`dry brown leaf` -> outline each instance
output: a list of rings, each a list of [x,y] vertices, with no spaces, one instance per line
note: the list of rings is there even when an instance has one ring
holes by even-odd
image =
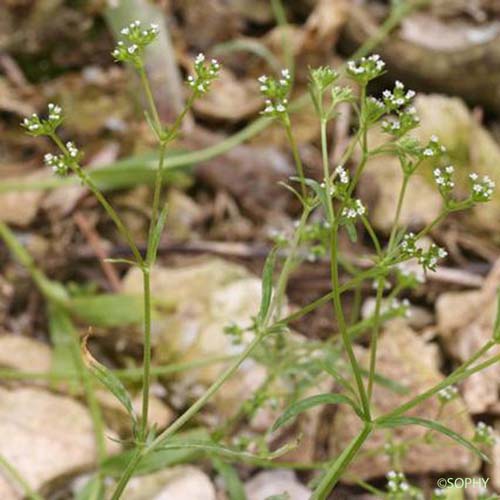
[[[0,366],[6,368],[22,371],[31,372],[46,372],[50,371],[52,363],[52,352],[48,345],[32,338],[6,333],[0,336]]]

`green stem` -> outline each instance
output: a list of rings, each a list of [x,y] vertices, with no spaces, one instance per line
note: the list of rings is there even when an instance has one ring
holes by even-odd
[[[311,496],[311,500],[325,500],[328,496],[339,480],[347,466],[351,463],[359,450],[371,433],[373,428],[373,423],[366,422],[361,431],[342,452],[328,469],[321,481]]]
[[[162,125],[154,99],[150,85],[144,66],[141,66],[138,70],[141,82],[145,91],[146,97],[150,111],[153,117],[155,128],[156,133],[160,138],[162,131]]]
[[[408,174],[404,173],[403,181],[398,198],[396,213],[388,244],[387,247],[388,254],[392,251],[395,240],[395,236],[396,236],[403,203],[407,188],[410,176]]]
[[[370,359],[368,383],[367,394],[368,400],[371,401],[374,381],[375,377],[376,359],[380,326],[381,323],[380,318],[382,300],[385,283],[385,277],[380,277],[377,281],[377,289],[374,316],[374,321],[370,345]]]
[[[149,266],[142,269],[143,276],[144,316],[144,336],[143,359],[142,397],[142,411],[140,433],[141,439],[146,440],[148,421],[149,397],[151,362],[151,297],[150,274]]]
[[[194,416],[198,413],[227,380],[234,374],[243,362],[252,352],[262,340],[263,335],[256,335],[252,341],[239,356],[232,365],[225,370],[214,382],[201,397],[168,427],[159,435],[155,439],[152,443],[143,448],[138,448],[119,480],[111,500],[118,500],[137,466],[142,458],[152,452],[166,440],[180,429]]]
[[[380,257],[382,253],[381,245],[375,232],[367,217],[363,215],[360,218],[372,241],[378,256]]]
[[[337,231],[335,227],[331,230],[330,245],[330,267],[331,283],[333,295],[333,304],[336,317],[344,348],[346,351],[355,380],[366,420],[370,420],[370,406],[363,382],[360,368],[354,352],[351,339],[348,333],[343,312],[341,299],[339,291],[340,287],[338,275],[338,265],[337,252],[338,250]]]
[[[33,490],[25,478],[21,474],[14,465],[13,465],[6,459],[0,454],[0,466],[5,469],[8,473],[19,485],[22,489],[26,497],[30,500],[44,500],[42,496]]]
[[[338,226],[334,216],[333,202],[330,194],[330,185],[331,181],[330,177],[328,157],[326,129],[327,121],[323,116],[321,119],[321,139],[324,180],[327,191],[328,207],[328,212],[327,217],[331,227],[330,238],[330,271],[333,305],[337,321],[343,344],[347,354],[354,376],[365,416],[368,421],[370,418],[370,408],[362,378],[361,371],[354,352],[351,339],[348,333],[341,302],[338,264]]]
[[[273,317],[279,321],[283,299],[285,294],[289,276],[293,268],[295,258],[296,258],[297,249],[301,239],[303,230],[308,218],[310,212],[310,208],[304,208],[299,224],[295,232],[294,238],[290,246],[290,250],[284,263],[276,286],[276,291],[273,296],[272,302],[267,315],[264,321],[264,325],[268,326],[269,320]]]
[[[143,264],[143,259],[134,241],[130,232],[126,227],[117,213],[104,196],[94,182],[84,170],[74,161],[71,166],[72,169],[85,185],[89,188],[113,221],[119,232],[127,242],[139,266]],[[68,155],[67,149],[57,135],[53,134],[50,137],[63,153],[63,154]]]

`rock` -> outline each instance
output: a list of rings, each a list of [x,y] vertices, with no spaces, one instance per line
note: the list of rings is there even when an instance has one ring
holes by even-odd
[[[408,394],[402,395],[378,384],[374,386],[373,403],[377,411],[375,416],[384,414],[442,380],[443,376],[438,370],[436,360],[436,346],[426,343],[402,322],[392,322],[380,338],[377,356],[377,373],[396,381],[408,388]],[[469,474],[477,471],[479,466],[478,460],[471,452],[456,444],[448,438],[434,433],[432,444],[419,442],[408,448],[408,452],[401,461],[403,471],[408,474],[420,474],[456,471]],[[381,449],[387,440],[387,430],[380,430],[373,433],[362,449],[344,477],[344,482],[352,482],[354,475],[364,480],[383,476],[391,467],[388,458]],[[360,431],[361,423],[350,407],[340,405],[333,420],[330,441],[331,456],[336,457]],[[474,432],[472,422],[461,399],[457,398],[444,407],[441,419],[447,426],[465,437],[472,436]],[[394,429],[393,436],[396,443],[405,443],[422,437],[426,431],[423,427],[405,426]],[[430,398],[406,414],[431,419],[436,419],[439,404],[437,398]],[[367,368],[369,355],[367,352],[360,363]]]
[[[287,493],[289,500],[308,500],[312,492],[297,480],[293,471],[289,470],[274,470],[270,471],[265,471],[261,472],[245,483],[245,491],[247,496],[247,500],[264,500],[271,496]]]
[[[243,349],[244,345],[234,345],[230,336],[224,333],[224,328],[233,322],[242,327],[249,327],[252,317],[257,313],[260,303],[261,284],[259,279],[253,276],[241,266],[218,259],[204,260],[185,267],[172,269],[156,267],[151,274],[152,293],[156,300],[168,306],[171,312],[166,311],[165,316],[156,321],[153,341],[155,346],[154,358],[157,363],[163,364],[174,360],[185,362],[211,356],[234,355]],[[221,371],[221,364],[216,364],[190,371],[182,376],[189,378],[192,383],[210,384]],[[142,293],[142,277],[140,271],[134,269],[129,272],[125,278],[123,285],[124,293]]]
[[[17,226],[26,227],[31,223],[37,214],[42,199],[44,195],[42,191],[13,191],[0,194],[0,221]],[[40,175],[30,176],[24,176],[23,179],[36,181],[40,179]]]
[[[49,346],[44,343],[31,338],[13,334],[5,333],[0,336],[0,367],[29,372],[46,372],[50,371],[52,362],[52,352]]]
[[[23,495],[21,490],[14,487],[14,484],[10,485],[8,476],[3,477],[5,473],[2,468],[0,471],[0,498],[3,500],[23,500]]]
[[[70,398],[56,395],[41,389],[29,388],[18,388],[12,391],[0,387],[0,454],[15,467],[35,491],[43,490],[48,484],[95,465],[96,451],[94,435],[91,418],[85,407]],[[117,451],[120,445],[108,439],[108,448],[110,452]],[[0,477],[0,491],[4,488]]]
[[[488,276],[481,291],[452,292],[441,294],[437,301],[436,306],[438,325],[438,331],[451,355],[461,363],[465,361],[486,343],[491,337],[494,323],[497,312],[497,289],[500,284],[500,258]],[[492,410],[500,414],[498,393],[500,386],[500,366],[496,364],[471,376],[462,383],[463,396],[468,408],[471,413],[482,413]],[[487,357],[499,352],[499,348],[493,348],[487,353]]]
[[[122,497],[125,500],[216,500],[216,495],[215,488],[208,476],[198,468],[191,466],[178,466],[145,476],[133,478],[129,483]]]

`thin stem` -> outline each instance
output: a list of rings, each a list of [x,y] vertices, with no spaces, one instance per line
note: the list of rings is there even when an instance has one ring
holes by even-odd
[[[146,267],[142,269],[143,277],[144,319],[144,336],[143,359],[142,398],[142,411],[140,433],[141,438],[145,441],[147,431],[148,421],[149,397],[151,362],[151,297],[150,274],[150,269]]]
[[[138,447],[135,452],[131,459],[127,465],[122,475],[119,480],[111,498],[111,500],[118,500],[121,496],[134,473],[135,470],[143,457],[144,453],[144,448]]]
[[[333,205],[331,200],[332,186],[332,181],[329,166],[328,148],[327,133],[327,119],[324,117],[321,118],[320,127],[321,143],[322,157],[323,173],[327,197],[329,200],[327,217],[330,224],[333,224],[334,216]],[[333,226],[332,229],[333,232]]]
[[[332,464],[311,496],[311,500],[325,500],[328,496],[339,480],[347,466],[351,463],[359,450],[371,433],[373,428],[373,423],[366,422],[361,431],[342,452]]]
[[[333,203],[330,193],[330,176],[328,158],[326,128],[327,120],[322,116],[321,123],[321,138],[324,179],[327,191],[328,207],[327,217],[331,227],[330,238],[330,271],[333,305],[337,321],[343,344],[347,354],[354,376],[365,416],[368,421],[370,418],[370,408],[362,378],[360,368],[355,355],[345,321],[339,289],[340,289],[338,264],[338,225],[334,217]]]
[[[377,255],[380,257],[382,253],[381,245],[375,232],[367,217],[361,214],[360,218],[372,241],[376,251]]]
[[[162,127],[161,122],[159,115],[152,92],[150,84],[144,66],[137,69],[143,86],[145,91],[147,102],[154,121],[155,129],[157,135],[160,136],[162,131]]]
[[[276,286],[276,290],[266,318],[265,318],[264,323],[267,327],[269,320],[273,317],[279,319],[281,312],[281,307],[286,290],[289,276],[292,270],[298,246],[302,237],[302,233],[310,212],[310,208],[305,208],[302,214],[293,240],[290,246],[290,250],[284,263]]]
[[[395,217],[390,235],[389,241],[387,246],[388,252],[392,251],[395,240],[395,236],[396,236],[403,203],[407,188],[410,177],[408,174],[404,173],[403,180],[398,199]]]
[[[138,264],[142,265],[144,261],[141,254],[138,249],[129,230],[128,230],[115,210],[110,204],[90,177],[76,162],[72,162],[71,167],[74,172],[88,188],[89,188],[113,221],[118,230],[127,242]],[[57,135],[53,134],[50,137],[63,153],[66,155],[68,154],[67,148],[62,142]]]
[[[44,500],[42,496],[33,490],[27,481],[17,469],[14,465],[9,462],[6,458],[0,455],[0,467],[4,468],[8,473],[18,484],[22,489],[26,497],[30,500]]]
[[[158,167],[156,173],[155,183],[151,216],[150,226],[148,236],[148,251],[154,236],[157,221],[159,213],[160,199],[162,185],[163,175],[163,171],[165,158],[166,148],[166,142],[161,142],[160,146],[159,155]],[[152,258],[148,255],[148,261]],[[147,263],[152,264],[151,261]]]
[[[132,476],[135,469],[142,458],[152,452],[166,440],[186,424],[193,416],[197,414],[220,388],[237,370],[243,362],[252,352],[262,340],[263,334],[256,335],[252,341],[232,364],[222,373],[199,399],[158,436],[152,443],[143,448],[138,448],[136,452],[119,480],[111,500],[118,500],[126,485]]]
[[[338,326],[342,339],[343,345],[346,351],[356,383],[366,420],[370,420],[370,408],[369,403],[363,382],[360,368],[354,352],[351,339],[348,333],[343,312],[339,289],[340,287],[338,275],[338,262],[337,255],[338,249],[337,232],[336,228],[332,228],[330,240],[330,267],[331,283],[333,295],[333,304]]]
[[[380,277],[377,281],[377,289],[374,316],[374,321],[370,345],[370,359],[368,383],[367,394],[368,400],[371,401],[374,381],[375,377],[376,359],[380,326],[380,321],[381,305],[383,296],[383,292],[385,284],[385,277]]]

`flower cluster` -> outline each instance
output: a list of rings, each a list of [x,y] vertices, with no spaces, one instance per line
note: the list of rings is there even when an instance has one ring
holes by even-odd
[[[387,112],[392,112],[402,108],[409,105],[412,101],[416,94],[414,90],[409,90],[405,91],[405,87],[400,81],[396,81],[395,86],[392,92],[389,90],[384,90],[382,94],[384,102]]]
[[[63,176],[67,175],[70,169],[70,165],[67,156],[62,154],[56,155],[51,153],[47,153],[44,157],[44,161],[45,165],[51,168],[55,174],[59,176]]]
[[[126,41],[119,41],[112,53],[113,56],[116,61],[129,62],[138,68],[142,67],[142,56],[145,48],[157,38],[159,31],[159,27],[152,23],[149,28],[143,28],[140,21],[134,21],[128,26],[122,29],[120,33],[124,37]]]
[[[473,201],[478,202],[486,202],[491,200],[495,186],[495,182],[485,175],[481,180],[477,173],[471,173],[469,177],[471,185],[471,197]]]
[[[366,99],[364,109],[364,119],[368,126],[377,122],[386,112],[386,107],[382,101],[374,97],[371,96]]]
[[[436,135],[432,135],[427,145],[422,149],[421,154],[424,157],[430,158],[433,157],[438,157],[446,152],[445,146],[440,143],[439,139]]]
[[[347,66],[347,72],[351,77],[353,79],[362,84],[365,84],[379,76],[384,72],[385,63],[378,54],[374,54],[368,57],[364,57],[357,61],[348,61]]]
[[[387,133],[399,138],[403,136],[420,124],[420,120],[416,113],[415,107],[411,106],[401,111],[398,111],[396,116],[383,121],[382,124],[382,130]]]
[[[393,113],[394,116],[382,122],[382,128],[385,132],[397,137],[402,137],[419,124],[420,120],[416,113],[416,108],[411,105],[412,101],[416,94],[413,90],[405,90],[404,86],[400,81],[396,81],[393,91],[385,90],[382,95],[385,109],[387,113]]]
[[[420,494],[416,488],[412,487],[408,482],[404,474],[400,472],[389,471],[386,476],[388,481],[387,486],[388,493],[387,498],[392,500],[399,499],[403,499],[420,498]]]
[[[447,251],[433,243],[426,252],[421,248],[416,246],[416,238],[414,233],[408,233],[403,238],[400,244],[400,251],[402,256],[406,258],[416,258],[424,270],[430,270],[435,271],[438,260],[447,257]]]
[[[422,266],[424,270],[428,270],[435,271],[438,260],[443,259],[448,255],[446,251],[442,248],[436,245],[437,244],[432,244],[426,252],[421,250],[420,254],[418,257],[418,261]]]
[[[188,85],[193,89],[195,96],[200,96],[206,93],[209,89],[213,81],[218,77],[220,70],[220,63],[215,59],[211,59],[210,62],[207,62],[204,54],[200,53],[195,59],[194,64],[194,75],[188,76],[187,81]]]
[[[442,196],[445,200],[448,200],[455,185],[453,180],[454,168],[452,165],[450,165],[443,168],[435,168],[433,171],[434,178],[440,192]]]
[[[447,498],[448,494],[447,490],[445,489],[435,488],[432,494],[432,500],[438,500]]]
[[[320,68],[311,69],[310,74],[310,85],[316,92],[322,93],[330,87],[339,77],[339,73],[333,69],[329,67],[318,67]]]
[[[29,117],[25,118],[21,124],[21,126],[25,128],[29,134],[35,136],[52,135],[60,124],[62,123],[62,110],[60,106],[50,103],[48,106],[48,113],[46,119],[42,119],[35,113]]]
[[[351,87],[346,87],[334,86],[331,91],[332,105],[334,108],[338,104],[342,102],[349,102],[354,100],[354,96],[353,91]]]
[[[345,168],[342,165],[338,165],[335,169],[334,171],[335,179],[340,185],[345,187],[348,186],[349,182],[349,175]]]
[[[458,395],[458,390],[456,386],[451,385],[439,391],[437,394],[438,399],[440,403],[444,405],[445,404],[451,401],[457,397]]]
[[[425,275],[421,267],[416,265],[412,265],[408,262],[403,262],[397,265],[396,269],[398,284],[400,286],[403,288],[414,288],[421,284],[425,282]]]
[[[493,428],[481,421],[477,423],[475,429],[475,433],[473,439],[473,441],[479,444],[484,444],[490,446],[496,443],[496,437]]]
[[[44,161],[45,165],[49,167],[53,170],[56,175],[60,176],[64,176],[68,174],[70,170],[72,163],[79,161],[81,154],[73,142],[69,141],[65,144],[66,149],[66,153],[55,155],[51,153],[47,153],[44,157]]]
[[[288,96],[291,86],[291,76],[288,69],[282,69],[280,78],[276,79],[263,75],[258,79],[262,95],[267,99],[265,101],[266,107],[261,113],[268,116],[282,118],[287,113],[288,105]]]
[[[348,201],[342,211],[342,216],[348,219],[355,219],[356,217],[364,215],[366,213],[366,209],[361,200],[357,199],[353,200],[348,200]]]

